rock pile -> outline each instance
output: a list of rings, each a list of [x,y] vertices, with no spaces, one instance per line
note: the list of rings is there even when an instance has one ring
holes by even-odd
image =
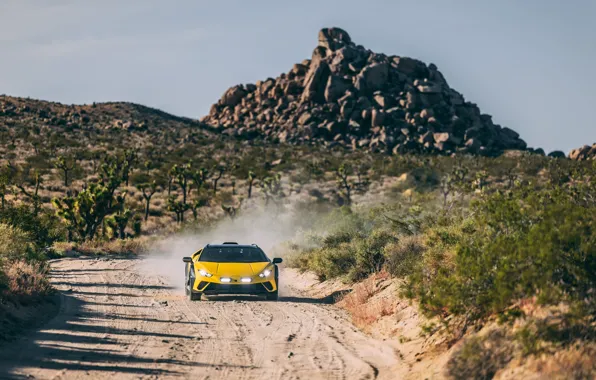
[[[592,146],[586,145],[580,148],[572,150],[569,155],[569,158],[573,160],[581,161],[588,160],[596,160],[596,144],[595,142]]]
[[[526,144],[514,130],[493,123],[491,116],[481,113],[477,105],[466,101],[462,95],[450,87],[434,63],[428,65],[416,59],[375,53],[353,42],[347,32],[339,28],[326,28],[319,31],[319,42],[311,58],[294,65],[288,73],[251,84],[234,86],[228,90],[201,121],[221,129],[222,133],[245,139],[261,138],[270,141],[297,144],[319,141],[331,146],[337,145],[391,153],[422,152],[447,154],[459,151],[493,156],[507,149],[526,150]]]

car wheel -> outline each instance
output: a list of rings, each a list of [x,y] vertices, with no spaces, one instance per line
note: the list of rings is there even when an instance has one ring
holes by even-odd
[[[266,299],[269,301],[277,301],[278,299],[278,292],[276,289],[276,291],[269,293],[266,295]]]
[[[190,291],[189,298],[192,301],[200,301],[202,299],[202,295],[201,293],[197,293],[192,291]]]

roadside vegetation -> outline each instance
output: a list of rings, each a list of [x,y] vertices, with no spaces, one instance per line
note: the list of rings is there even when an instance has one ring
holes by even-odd
[[[557,367],[550,375],[562,378],[591,378],[596,372],[596,366],[589,356],[595,340],[596,236],[596,165],[592,163],[579,164],[557,159],[551,160],[532,157],[519,160],[513,168],[516,174],[514,179],[507,161],[502,159],[491,161],[495,166],[475,170],[460,162],[447,173],[426,166],[431,173],[424,178],[441,178],[436,185],[412,192],[419,185],[414,179],[394,202],[371,208],[335,210],[317,226],[291,245],[293,250],[291,264],[301,269],[315,272],[321,280],[336,279],[349,282],[389,275],[400,281],[400,295],[415,303],[431,322],[424,329],[427,335],[443,334],[452,345],[466,337],[462,347],[455,351],[449,363],[448,372],[454,378],[491,378],[515,359],[535,362],[546,355],[569,355],[571,368]],[[364,326],[387,314],[385,308],[376,313],[376,318],[366,318],[367,301],[376,294],[374,286],[367,280],[356,285],[346,305]],[[497,332],[477,334],[483,327],[497,324]],[[501,177],[495,174],[495,169],[501,172]]]
[[[52,292],[48,279],[47,260],[74,251],[86,254],[124,254],[142,252],[151,236],[207,226],[223,218],[237,219],[245,210],[263,205],[280,212],[291,199],[300,210],[316,216],[287,246],[288,263],[301,270],[314,272],[321,280],[336,280],[355,285],[354,292],[343,299],[344,305],[366,325],[392,313],[397,299],[407,298],[431,321],[423,330],[428,334],[444,334],[452,344],[463,341],[447,366],[453,378],[491,378],[515,359],[538,366],[544,355],[560,355],[558,362],[575,363],[571,369],[552,367],[553,372],[585,379],[595,373],[594,362],[586,359],[594,351],[596,259],[596,164],[526,152],[510,151],[499,157],[387,155],[311,145],[291,146],[243,141],[224,137],[198,123],[137,106],[119,103],[83,106],[64,106],[51,103],[3,99],[0,115],[0,298],[4,320],[9,306],[34,304]],[[391,280],[401,284],[393,299],[376,300],[373,310],[361,307],[379,290],[379,283]],[[497,358],[486,368],[486,357]]]

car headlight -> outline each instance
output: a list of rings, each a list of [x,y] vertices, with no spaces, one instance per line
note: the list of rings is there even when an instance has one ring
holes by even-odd
[[[207,277],[209,277],[207,278],[212,277],[212,274],[211,274],[206,271],[202,269],[201,269],[198,271],[201,276]]]
[[[260,272],[259,277],[264,278],[268,277],[271,273],[271,270],[267,269],[265,269],[261,274]]]
[[[242,279],[241,277],[241,282],[244,283],[248,283],[252,282],[252,279],[249,277],[243,277]]]
[[[231,282],[231,278],[227,277],[221,277],[220,280],[222,283],[229,283]]]

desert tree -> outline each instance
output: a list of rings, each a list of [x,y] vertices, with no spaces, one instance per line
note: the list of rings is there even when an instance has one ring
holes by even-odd
[[[485,188],[487,186],[488,174],[486,170],[481,170],[475,173],[474,187],[482,192]]]
[[[126,186],[130,185],[129,184],[129,178],[130,172],[134,169],[134,165],[135,165],[138,158],[138,149],[126,149],[122,154],[120,158],[122,167],[122,176]]]
[[[13,185],[19,190],[21,194],[33,204],[34,213],[37,214],[41,206],[41,197],[39,196],[39,192],[43,179],[43,178],[39,170],[34,169],[27,165],[19,166],[14,165],[8,161],[6,168],[7,169]]]
[[[69,176],[75,168],[77,163],[76,158],[72,155],[60,155],[55,159],[53,163],[54,167],[61,171],[64,182],[64,187],[69,187]]]
[[[191,172],[192,180],[193,184],[195,188],[197,194],[201,193],[202,190],[209,179],[211,178],[212,174],[207,168],[203,167],[199,169]]]
[[[145,207],[144,220],[147,221],[149,216],[150,210],[150,203],[153,196],[157,191],[158,187],[155,180],[154,182],[137,185],[137,188],[141,193],[145,202]]]
[[[191,163],[186,164],[181,166],[177,165],[174,165],[171,170],[171,174],[182,191],[182,203],[185,204],[187,203],[187,198],[189,190],[190,181],[192,178],[192,172]]]
[[[218,182],[226,171],[227,169],[225,165],[221,164],[214,170],[218,173],[213,175],[212,180],[213,191],[213,195],[216,195]]]
[[[250,199],[252,195],[252,191],[254,182],[256,178],[256,175],[254,171],[250,170],[249,169],[247,177],[248,193],[248,199]]]
[[[453,191],[454,187],[454,182],[453,177],[449,174],[447,174],[442,177],[440,181],[439,188],[441,194],[443,198],[443,206],[446,210],[448,202],[447,204],[447,202],[449,194]]]
[[[190,209],[190,205],[182,202],[177,199],[176,196],[173,195],[168,198],[167,206],[168,204],[168,210],[174,212],[176,216],[176,223],[184,223],[184,213]]]
[[[347,164],[343,163],[335,170],[336,184],[341,195],[346,205],[350,205],[352,200],[351,197],[352,190],[354,186],[353,182],[349,178],[353,173],[352,167]]]
[[[276,202],[279,197],[283,196],[283,193],[281,183],[281,174],[277,173],[269,176],[264,179],[261,183],[261,187],[265,196],[265,204],[268,205],[270,201]]]
[[[209,196],[205,192],[198,194],[196,198],[191,201],[190,205],[190,209],[193,215],[193,219],[196,221],[198,218],[198,213],[199,209],[208,205],[209,203]]]

